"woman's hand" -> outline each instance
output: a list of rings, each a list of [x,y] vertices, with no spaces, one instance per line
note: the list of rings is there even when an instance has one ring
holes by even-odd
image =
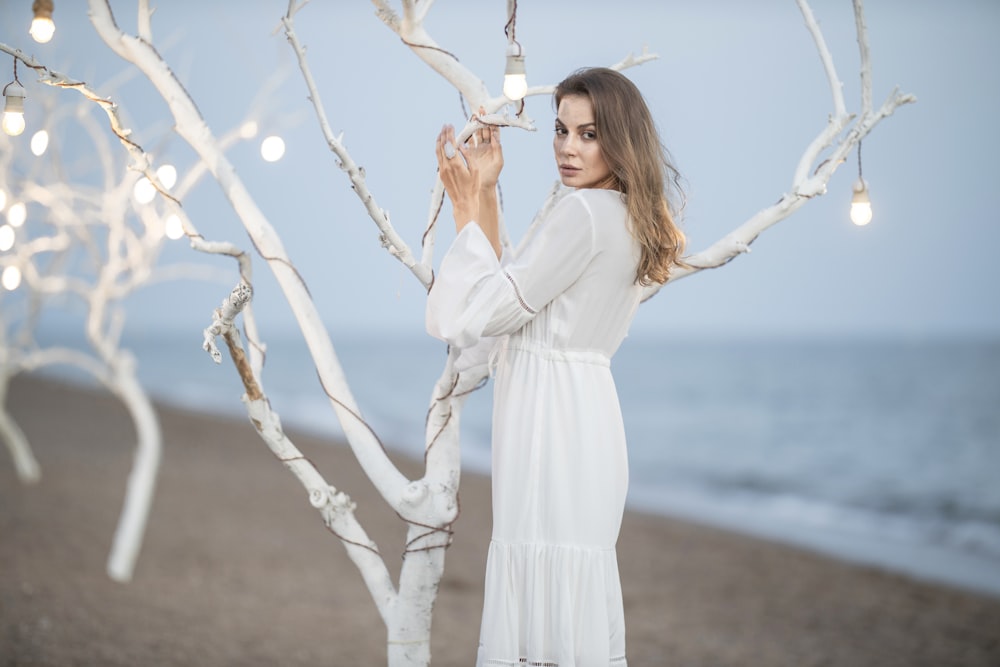
[[[494,191],[504,164],[499,128],[494,126],[481,127],[471,138],[472,146],[467,148],[468,159],[475,161],[479,170],[481,181],[481,188],[485,190]],[[485,115],[485,109],[480,107],[479,116]]]
[[[470,157],[468,145],[456,146],[454,128],[449,125],[445,125],[439,135],[436,144],[436,152],[440,178],[451,201],[457,229],[460,231],[468,222],[479,219],[479,199],[482,183],[478,160]]]

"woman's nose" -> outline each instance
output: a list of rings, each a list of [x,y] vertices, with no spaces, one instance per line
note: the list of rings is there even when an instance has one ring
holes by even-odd
[[[575,140],[572,136],[567,136],[563,140],[561,148],[561,152],[568,156],[572,156],[576,154],[577,149],[577,145]]]

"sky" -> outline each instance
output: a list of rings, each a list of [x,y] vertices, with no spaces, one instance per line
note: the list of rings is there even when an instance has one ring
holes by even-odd
[[[847,214],[858,164],[854,152],[834,176],[826,193],[763,234],[746,256],[670,285],[639,310],[632,335],[716,337],[886,336],[919,339],[947,336],[1000,337],[1000,225],[998,176],[1000,87],[993,65],[1000,60],[1000,4],[989,0],[868,2],[875,104],[898,86],[919,99],[882,122],[863,143],[863,165],[875,215],[868,227],[852,226]],[[832,111],[831,95],[814,45],[794,0],[622,0],[618,2],[523,0],[518,4],[517,38],[525,48],[529,85],[554,84],[577,67],[611,64],[646,47],[660,58],[626,72],[642,90],[684,181],[688,199],[682,223],[692,251],[704,248],[789,191],[796,162]],[[424,292],[417,280],[379,245],[378,232],[324,143],[292,51],[278,27],[287,3],[279,1],[215,2],[175,0],[159,3],[152,23],[157,47],[188,89],[217,137],[257,116],[265,134],[280,133],[288,148],[277,164],[261,161],[255,141],[236,147],[228,154],[306,281],[328,328],[336,334],[422,333]],[[333,129],[367,174],[369,187],[405,241],[418,250],[435,176],[433,144],[442,123],[462,124],[464,112],[456,92],[377,19],[370,3],[314,0],[300,12],[297,23]],[[42,46],[29,39],[30,0],[3,0],[0,4],[0,40],[116,99],[141,145],[184,170],[195,158],[172,129],[167,107],[148,83],[99,41],[81,2],[56,2],[56,37]],[[220,282],[178,281],[147,287],[128,301],[127,331],[137,334],[190,332],[197,337],[237,278],[231,261],[199,255],[180,240],[164,250],[163,262],[206,262],[226,274]],[[519,238],[557,177],[551,149],[552,100],[533,96],[526,105],[538,131],[504,130],[506,166],[500,183],[511,237]],[[505,1],[437,0],[425,23],[430,34],[498,93],[503,75]],[[859,60],[850,1],[815,0],[812,5],[834,58],[849,109],[859,109]],[[203,182],[183,204],[204,236],[250,247],[246,234],[214,182]],[[265,336],[293,332],[292,315],[262,260],[255,261],[256,308]],[[18,140],[0,141],[0,150],[25,151],[32,132],[46,121],[31,111],[75,95],[36,84],[22,69],[29,129]],[[135,32],[135,3],[111,1],[120,26]],[[446,223],[439,236],[437,260],[454,233]],[[66,135],[64,154],[87,149]]]

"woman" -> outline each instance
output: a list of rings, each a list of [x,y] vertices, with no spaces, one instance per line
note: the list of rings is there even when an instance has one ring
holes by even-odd
[[[427,302],[428,332],[458,347],[468,348],[484,338],[500,337],[495,379],[492,456],[494,526],[488,557],[478,666],[532,665],[598,667],[625,666],[624,621],[615,547],[624,508],[628,477],[625,435],[609,361],[626,334],[646,284],[665,281],[683,249],[684,237],[673,222],[665,191],[676,181],[641,93],[626,77],[610,69],[596,68],[576,72],[557,86],[554,152],[562,183],[571,189],[513,254],[501,252],[494,195],[503,160],[497,128],[480,130],[474,143],[454,149],[454,130],[444,127],[436,143],[440,175],[452,204],[458,235],[443,260]]]

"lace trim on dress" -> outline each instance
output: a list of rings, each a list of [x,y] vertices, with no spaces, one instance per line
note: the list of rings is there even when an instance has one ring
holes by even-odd
[[[515,292],[515,295],[521,307],[527,312],[532,315],[536,315],[537,311],[533,309],[527,304],[522,295],[519,288],[514,279],[506,270],[504,274],[512,286]]]
[[[502,667],[518,667],[522,666],[529,667],[559,667],[559,663],[550,661],[530,661],[526,658],[520,658],[519,660],[513,661],[494,659],[488,659],[481,663],[485,666]],[[628,667],[625,656],[612,657],[609,661],[609,667]]]

